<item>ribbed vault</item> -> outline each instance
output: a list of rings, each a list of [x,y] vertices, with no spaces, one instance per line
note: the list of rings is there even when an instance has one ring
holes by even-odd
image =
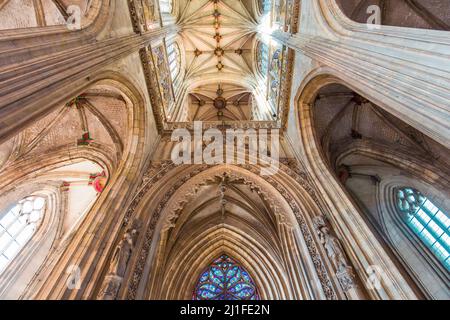
[[[164,174],[155,172],[156,176],[163,178],[149,188],[142,189],[139,204],[133,204],[143,227],[139,232],[144,240],[139,241],[136,256],[132,259],[135,266],[128,271],[128,287],[122,289],[122,293],[130,299],[190,299],[200,273],[216,258],[223,253],[238,260],[253,278],[262,299],[334,299],[340,290],[331,282],[326,270],[327,261],[321,262],[320,249],[314,244],[315,230],[309,230],[314,214],[319,214],[317,207],[301,186],[284,173],[275,178],[280,185],[295,184],[298,191],[289,202],[271,184],[249,170],[234,166],[192,167],[178,167]],[[296,201],[297,197],[303,199],[301,205]],[[170,181],[176,179],[178,183],[174,185]]]
[[[197,1],[177,1],[178,22],[181,28],[179,37],[183,44],[184,54],[186,63],[185,78],[183,84],[186,94],[180,98],[178,105],[188,110],[179,114],[173,121],[179,121],[183,122],[195,120],[210,121],[242,121],[271,119],[271,114],[269,113],[257,119],[252,118],[252,105],[230,93],[218,94],[210,92],[211,86],[216,92],[219,87],[226,88],[240,86],[240,91],[247,92],[246,96],[261,95],[256,88],[257,81],[254,68],[256,55],[254,51],[258,23],[252,12],[252,6],[248,7],[240,0],[223,0],[219,1],[199,0]],[[226,102],[223,107],[213,103],[217,98]],[[260,96],[260,101],[264,102],[257,108],[265,110],[264,103],[265,97]]]

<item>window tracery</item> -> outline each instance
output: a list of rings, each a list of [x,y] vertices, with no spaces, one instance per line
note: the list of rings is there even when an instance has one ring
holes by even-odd
[[[11,209],[2,216],[0,216],[0,273],[10,264],[20,251],[27,244],[41,224],[44,215],[46,204],[46,199],[38,196],[29,196],[20,201]]]
[[[444,265],[449,271],[450,269],[450,221],[449,217],[432,203],[430,200],[418,191],[408,187],[397,189],[396,195],[397,201],[397,207],[401,212],[405,213],[405,217],[407,224],[431,250],[435,255]]]
[[[259,300],[259,297],[256,286],[248,273],[244,268],[231,258],[226,255],[223,255],[214,261],[202,274],[199,279],[194,291],[193,300]]]
[[[172,43],[167,47],[168,61],[170,71],[172,80],[174,81],[176,79],[180,72],[181,64],[181,52],[179,46],[175,41],[174,43]]]

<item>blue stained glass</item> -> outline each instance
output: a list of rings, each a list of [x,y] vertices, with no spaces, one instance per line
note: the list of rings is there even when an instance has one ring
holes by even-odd
[[[193,296],[193,300],[259,300],[259,296],[255,285],[249,274],[235,261],[226,255],[223,255],[217,259],[209,266],[207,270],[203,272],[195,288]]]
[[[271,11],[272,7],[272,0],[259,0],[259,4],[263,14],[269,13]]]
[[[268,45],[262,42],[258,42],[257,53],[257,59],[258,67],[259,71],[264,78],[265,76],[266,78],[269,67],[269,49]]]
[[[450,240],[449,219],[446,213],[445,213],[438,208],[428,199],[418,191],[411,188],[403,188],[397,190],[397,203],[398,209],[406,214],[406,219],[407,223],[411,228],[432,251],[448,270],[450,270]]]

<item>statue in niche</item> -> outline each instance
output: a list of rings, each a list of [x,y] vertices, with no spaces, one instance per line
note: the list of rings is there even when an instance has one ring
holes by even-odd
[[[276,17],[275,15],[275,20],[283,29],[284,27],[286,11],[286,0],[275,0],[275,11]]]
[[[284,25],[284,32],[291,32],[292,26],[292,13],[294,10],[294,1],[292,0],[288,0],[286,5],[287,7],[285,20]]]
[[[173,0],[167,0],[167,11],[165,12],[170,13],[171,13],[173,9]]]
[[[349,265],[347,261],[346,256],[340,242],[336,237],[331,234],[330,230],[327,225],[324,218],[322,216],[314,217],[314,224],[318,234],[320,241],[325,249],[326,253],[332,264],[334,268],[338,279],[344,291],[347,291],[354,287],[354,279],[353,268]]]
[[[330,258],[334,266],[337,271],[347,267],[347,263],[341,246],[337,238],[330,234],[330,229],[326,226],[321,226],[318,230],[319,238],[325,249],[329,258]]]
[[[111,261],[109,267],[108,272],[98,296],[99,299],[108,300],[114,300],[117,296],[130,259],[137,239],[140,222],[134,220],[132,227],[127,230],[116,247]]]
[[[137,229],[129,229],[124,235],[120,242],[116,247],[110,266],[109,273],[111,275],[115,275],[120,277],[124,276],[128,262],[131,256],[137,234]]]
[[[147,21],[153,22],[155,19],[155,7],[154,0],[144,0],[144,7],[143,5],[144,12],[144,16],[145,16]]]
[[[167,64],[165,58],[165,52],[162,46],[161,46],[154,49],[153,52],[155,59],[155,63],[158,74],[159,83],[161,95],[165,106],[168,107],[172,101],[172,92],[170,76],[170,72]]]

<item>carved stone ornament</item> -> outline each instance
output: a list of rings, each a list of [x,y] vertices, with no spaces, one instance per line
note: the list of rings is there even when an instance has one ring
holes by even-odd
[[[98,298],[104,300],[112,300],[116,299],[118,293],[122,283],[123,278],[125,275],[129,261],[133,252],[137,237],[140,225],[138,221],[134,221],[133,226],[126,231],[116,247],[111,261],[109,265],[107,276],[106,276],[101,289],[98,295]]]
[[[122,283],[123,278],[118,276],[113,275],[109,275],[107,276],[106,276],[101,289],[99,293],[98,298],[102,300],[115,300]]]
[[[352,267],[348,266],[349,267],[344,267],[336,273],[336,277],[337,277],[341,286],[344,291],[347,291],[355,287],[355,281],[354,283],[355,276]]]
[[[148,256],[153,238],[155,229],[163,210],[170,199],[181,186],[195,176],[212,167],[207,165],[200,165],[184,176],[180,177],[177,181],[164,195],[156,209],[152,217],[145,234],[145,239],[128,285],[127,299],[136,299],[137,291]],[[271,175],[263,178],[274,187],[285,199],[291,208],[296,218],[308,249],[309,253],[314,265],[324,293],[328,300],[337,300],[337,296],[335,292],[326,268],[323,263],[321,256],[316,246],[316,241],[312,235],[309,227],[296,202],[288,190],[275,179]],[[159,180],[175,167],[171,161],[167,161],[160,164],[153,164],[145,176],[143,182],[127,213],[126,217],[130,218],[133,214],[134,210],[145,195]],[[280,162],[280,169],[291,177],[301,185],[305,189],[320,208],[321,204],[314,190],[311,186],[306,176],[298,166],[290,168]],[[243,165],[241,167],[253,173],[259,175],[259,166]],[[165,226],[168,227],[177,219],[179,206],[174,209],[170,222]],[[274,212],[281,214],[279,206],[274,204]]]
[[[332,235],[324,217],[322,216],[318,216],[314,218],[314,227],[315,227],[320,240],[335,271],[338,279],[341,286],[344,291],[348,291],[355,286],[353,269],[348,263],[345,253],[341,244],[339,240],[333,235]]]

